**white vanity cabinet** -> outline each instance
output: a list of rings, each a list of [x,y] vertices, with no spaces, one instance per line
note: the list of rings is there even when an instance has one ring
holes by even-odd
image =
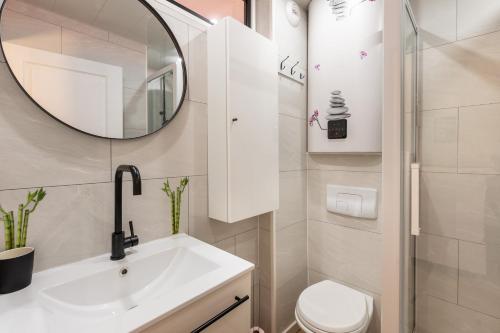
[[[251,298],[237,305],[238,301],[234,297],[244,298],[246,296],[251,297],[251,272],[247,274],[198,300],[193,303],[163,319],[160,319],[143,329],[135,332],[148,333],[190,333],[194,332],[199,333],[248,333],[251,327],[251,312],[252,300]],[[226,313],[210,325],[203,329],[199,327],[216,319],[217,315],[221,315]]]
[[[278,209],[279,165],[278,100],[277,46],[268,39],[231,18],[226,18],[208,30],[208,158],[209,216],[220,221],[232,223]]]

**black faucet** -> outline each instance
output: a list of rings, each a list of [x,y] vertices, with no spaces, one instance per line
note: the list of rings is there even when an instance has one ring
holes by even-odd
[[[133,195],[142,195],[141,177],[138,168],[132,165],[120,165],[117,169],[115,175],[115,230],[112,234],[112,245],[111,260],[119,260],[125,258],[125,249],[131,247],[138,245],[139,240],[138,236],[134,234],[133,223],[131,220],[129,224],[131,235],[130,237],[125,237],[125,233],[122,229],[122,192],[123,172],[130,172],[132,176],[133,191]]]

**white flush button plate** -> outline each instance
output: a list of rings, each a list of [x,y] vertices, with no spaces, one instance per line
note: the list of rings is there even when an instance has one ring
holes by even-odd
[[[327,185],[327,210],[333,213],[369,219],[376,219],[378,215],[377,190],[370,188],[352,187],[336,185]]]

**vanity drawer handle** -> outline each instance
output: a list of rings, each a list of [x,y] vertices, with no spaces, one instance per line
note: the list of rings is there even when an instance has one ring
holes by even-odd
[[[200,326],[191,332],[192,333],[199,333],[203,331],[216,322],[232,311],[245,302],[251,298],[247,295],[242,298],[241,298],[237,296],[235,298],[236,302],[221,312],[216,315]]]

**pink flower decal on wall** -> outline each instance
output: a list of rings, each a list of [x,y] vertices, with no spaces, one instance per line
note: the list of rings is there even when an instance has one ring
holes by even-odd
[[[360,59],[362,60],[368,56],[368,53],[365,51],[361,51],[360,54]]]
[[[317,64],[313,67],[318,71],[320,71],[320,69],[321,65],[319,64]]]
[[[309,122],[309,126],[313,126],[314,122],[317,121],[318,117],[319,117],[319,113],[318,110],[315,110],[312,116],[310,117]]]

